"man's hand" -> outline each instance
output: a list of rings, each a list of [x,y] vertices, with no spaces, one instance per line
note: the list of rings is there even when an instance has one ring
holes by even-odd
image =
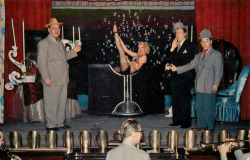
[[[171,65],[171,69],[173,72],[177,71],[176,65],[175,67],[172,63]]]
[[[171,66],[168,62],[165,66],[165,71],[172,69],[171,68]]]
[[[81,45],[79,45],[75,47],[74,50],[76,53],[80,51],[81,51]]]
[[[213,84],[212,91],[214,93],[216,93],[218,91],[218,87],[214,85]]]
[[[44,84],[50,87],[51,85],[51,80],[52,79],[48,78],[44,80]]]
[[[227,154],[227,152],[229,152],[231,145],[232,147],[232,142],[228,143],[230,144],[223,143],[222,145],[218,146],[219,154],[220,152],[221,157],[225,157]]]
[[[178,46],[178,42],[176,38],[175,38],[173,42],[172,41],[172,46],[170,51],[173,52],[176,47]]]

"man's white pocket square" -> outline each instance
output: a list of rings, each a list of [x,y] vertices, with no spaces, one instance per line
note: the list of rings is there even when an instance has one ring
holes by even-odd
[[[183,54],[187,53],[187,52],[186,48],[183,53]]]

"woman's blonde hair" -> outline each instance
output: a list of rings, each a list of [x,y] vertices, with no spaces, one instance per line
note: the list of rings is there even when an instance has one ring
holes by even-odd
[[[150,50],[150,48],[148,44],[144,42],[139,42],[138,46],[139,45],[144,45],[144,46],[146,49],[146,54],[149,54]]]

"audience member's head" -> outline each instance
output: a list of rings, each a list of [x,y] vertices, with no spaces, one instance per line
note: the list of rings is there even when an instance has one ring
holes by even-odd
[[[142,134],[141,126],[139,124],[136,120],[132,119],[129,119],[124,122],[123,123],[121,126],[121,133],[124,139],[124,140],[131,141],[135,144],[138,144],[140,141]]]

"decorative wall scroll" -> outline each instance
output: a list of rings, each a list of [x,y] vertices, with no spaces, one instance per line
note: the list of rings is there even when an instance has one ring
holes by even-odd
[[[17,67],[21,69],[22,73],[22,76],[19,72],[13,71],[9,76],[9,78],[10,82],[5,85],[5,88],[8,90],[12,90],[14,87],[14,85],[17,85],[24,82],[25,80],[24,75],[25,77],[24,73],[26,72],[26,68],[24,64],[18,62],[12,57],[17,57],[17,53],[18,47],[16,45],[15,35],[14,24],[13,19],[11,19],[12,25],[12,29],[14,42],[14,46],[12,46],[12,49],[14,50],[10,50],[8,53],[9,58],[11,62],[15,64]]]

